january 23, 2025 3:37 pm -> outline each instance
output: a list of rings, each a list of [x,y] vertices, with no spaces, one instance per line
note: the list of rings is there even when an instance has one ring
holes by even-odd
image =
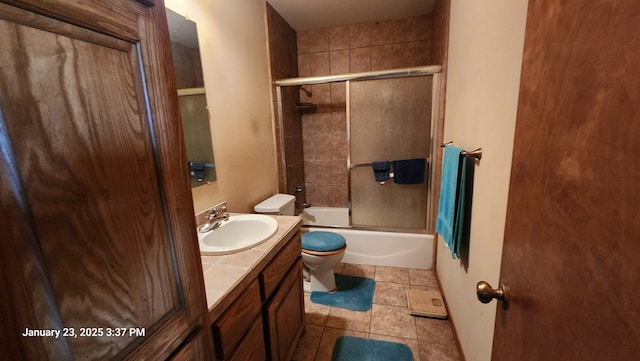
[[[31,329],[27,327],[21,334],[24,337],[52,337],[56,338],[63,337],[70,337],[74,338],[81,337],[133,337],[144,337],[146,334],[146,328],[132,327],[106,328],[102,327],[82,327],[77,330],[72,327],[67,327],[60,329]]]

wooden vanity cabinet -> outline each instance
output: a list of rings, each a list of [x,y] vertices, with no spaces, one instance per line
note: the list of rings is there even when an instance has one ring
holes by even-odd
[[[246,335],[235,351],[228,359],[230,361],[266,361],[267,357],[265,345],[263,322],[262,317],[260,315],[251,326]]]
[[[241,294],[233,302],[212,325],[217,360],[248,361],[286,361],[291,359],[297,343],[304,329],[304,303],[302,283],[301,234],[297,230],[275,256]]]
[[[304,330],[304,304],[302,280],[301,233],[298,231],[266,268],[261,274],[262,287],[263,291],[265,329],[269,359],[273,361],[283,361],[291,359],[297,342]]]
[[[237,345],[245,335],[246,331],[251,327],[255,319],[260,315],[261,309],[261,303],[258,280],[254,280],[242,294],[225,311],[213,324],[212,328],[216,351],[216,356],[220,359],[227,359]]]
[[[297,259],[301,258],[301,233],[297,231],[292,237],[260,274],[261,292],[261,296],[263,301],[269,300],[286,275],[290,270],[291,267]]]
[[[302,262],[299,258],[284,278],[279,288],[274,295],[273,299],[267,303],[264,310],[269,343],[268,352],[272,361],[281,361],[290,360],[295,350],[296,344],[304,329],[304,303],[302,285]]]

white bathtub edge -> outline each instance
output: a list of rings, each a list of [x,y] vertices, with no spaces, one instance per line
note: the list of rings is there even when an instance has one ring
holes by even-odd
[[[331,229],[305,226],[302,230],[309,231],[326,231],[335,232],[345,237],[347,245],[343,263],[379,266],[397,267],[429,270],[433,269],[433,248],[434,236],[429,234],[418,234],[391,232],[370,231],[335,228]]]

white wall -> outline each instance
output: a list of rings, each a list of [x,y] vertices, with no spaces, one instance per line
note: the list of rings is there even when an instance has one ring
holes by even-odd
[[[253,205],[277,191],[277,175],[272,130],[269,76],[264,11],[265,7],[264,0],[165,0],[166,7],[196,22],[198,31],[208,105],[211,117],[213,146],[218,180],[212,184],[197,187],[192,190],[196,213],[210,207],[223,200],[227,201],[231,212],[252,212]]]
[[[483,154],[480,164],[476,167],[468,271],[463,268],[458,260],[453,260],[442,239],[438,236],[437,272],[467,361],[490,360],[496,310],[496,301],[486,305],[478,301],[475,294],[476,282],[486,279],[493,287],[498,286],[506,212],[523,47],[527,0],[495,0],[477,1],[451,0],[446,107],[444,133],[443,139],[469,150],[482,146]]]

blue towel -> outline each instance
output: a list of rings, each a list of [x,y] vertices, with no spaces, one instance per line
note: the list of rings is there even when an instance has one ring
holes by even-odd
[[[424,184],[426,164],[426,159],[422,158],[417,159],[393,160],[394,183],[399,184]]]
[[[390,165],[391,165],[389,161],[376,161],[371,163],[374,175],[375,181],[378,182],[383,182],[389,179]]]
[[[205,177],[205,163],[203,162],[189,162],[189,165],[191,169],[191,174],[195,177],[200,181]]]
[[[454,224],[455,218],[456,196],[458,189],[458,182],[460,169],[460,160],[463,149],[451,145],[447,145],[444,150],[439,199],[438,208],[438,214],[436,222],[436,232],[442,236],[445,242],[451,251],[454,258],[457,258],[453,241]]]

